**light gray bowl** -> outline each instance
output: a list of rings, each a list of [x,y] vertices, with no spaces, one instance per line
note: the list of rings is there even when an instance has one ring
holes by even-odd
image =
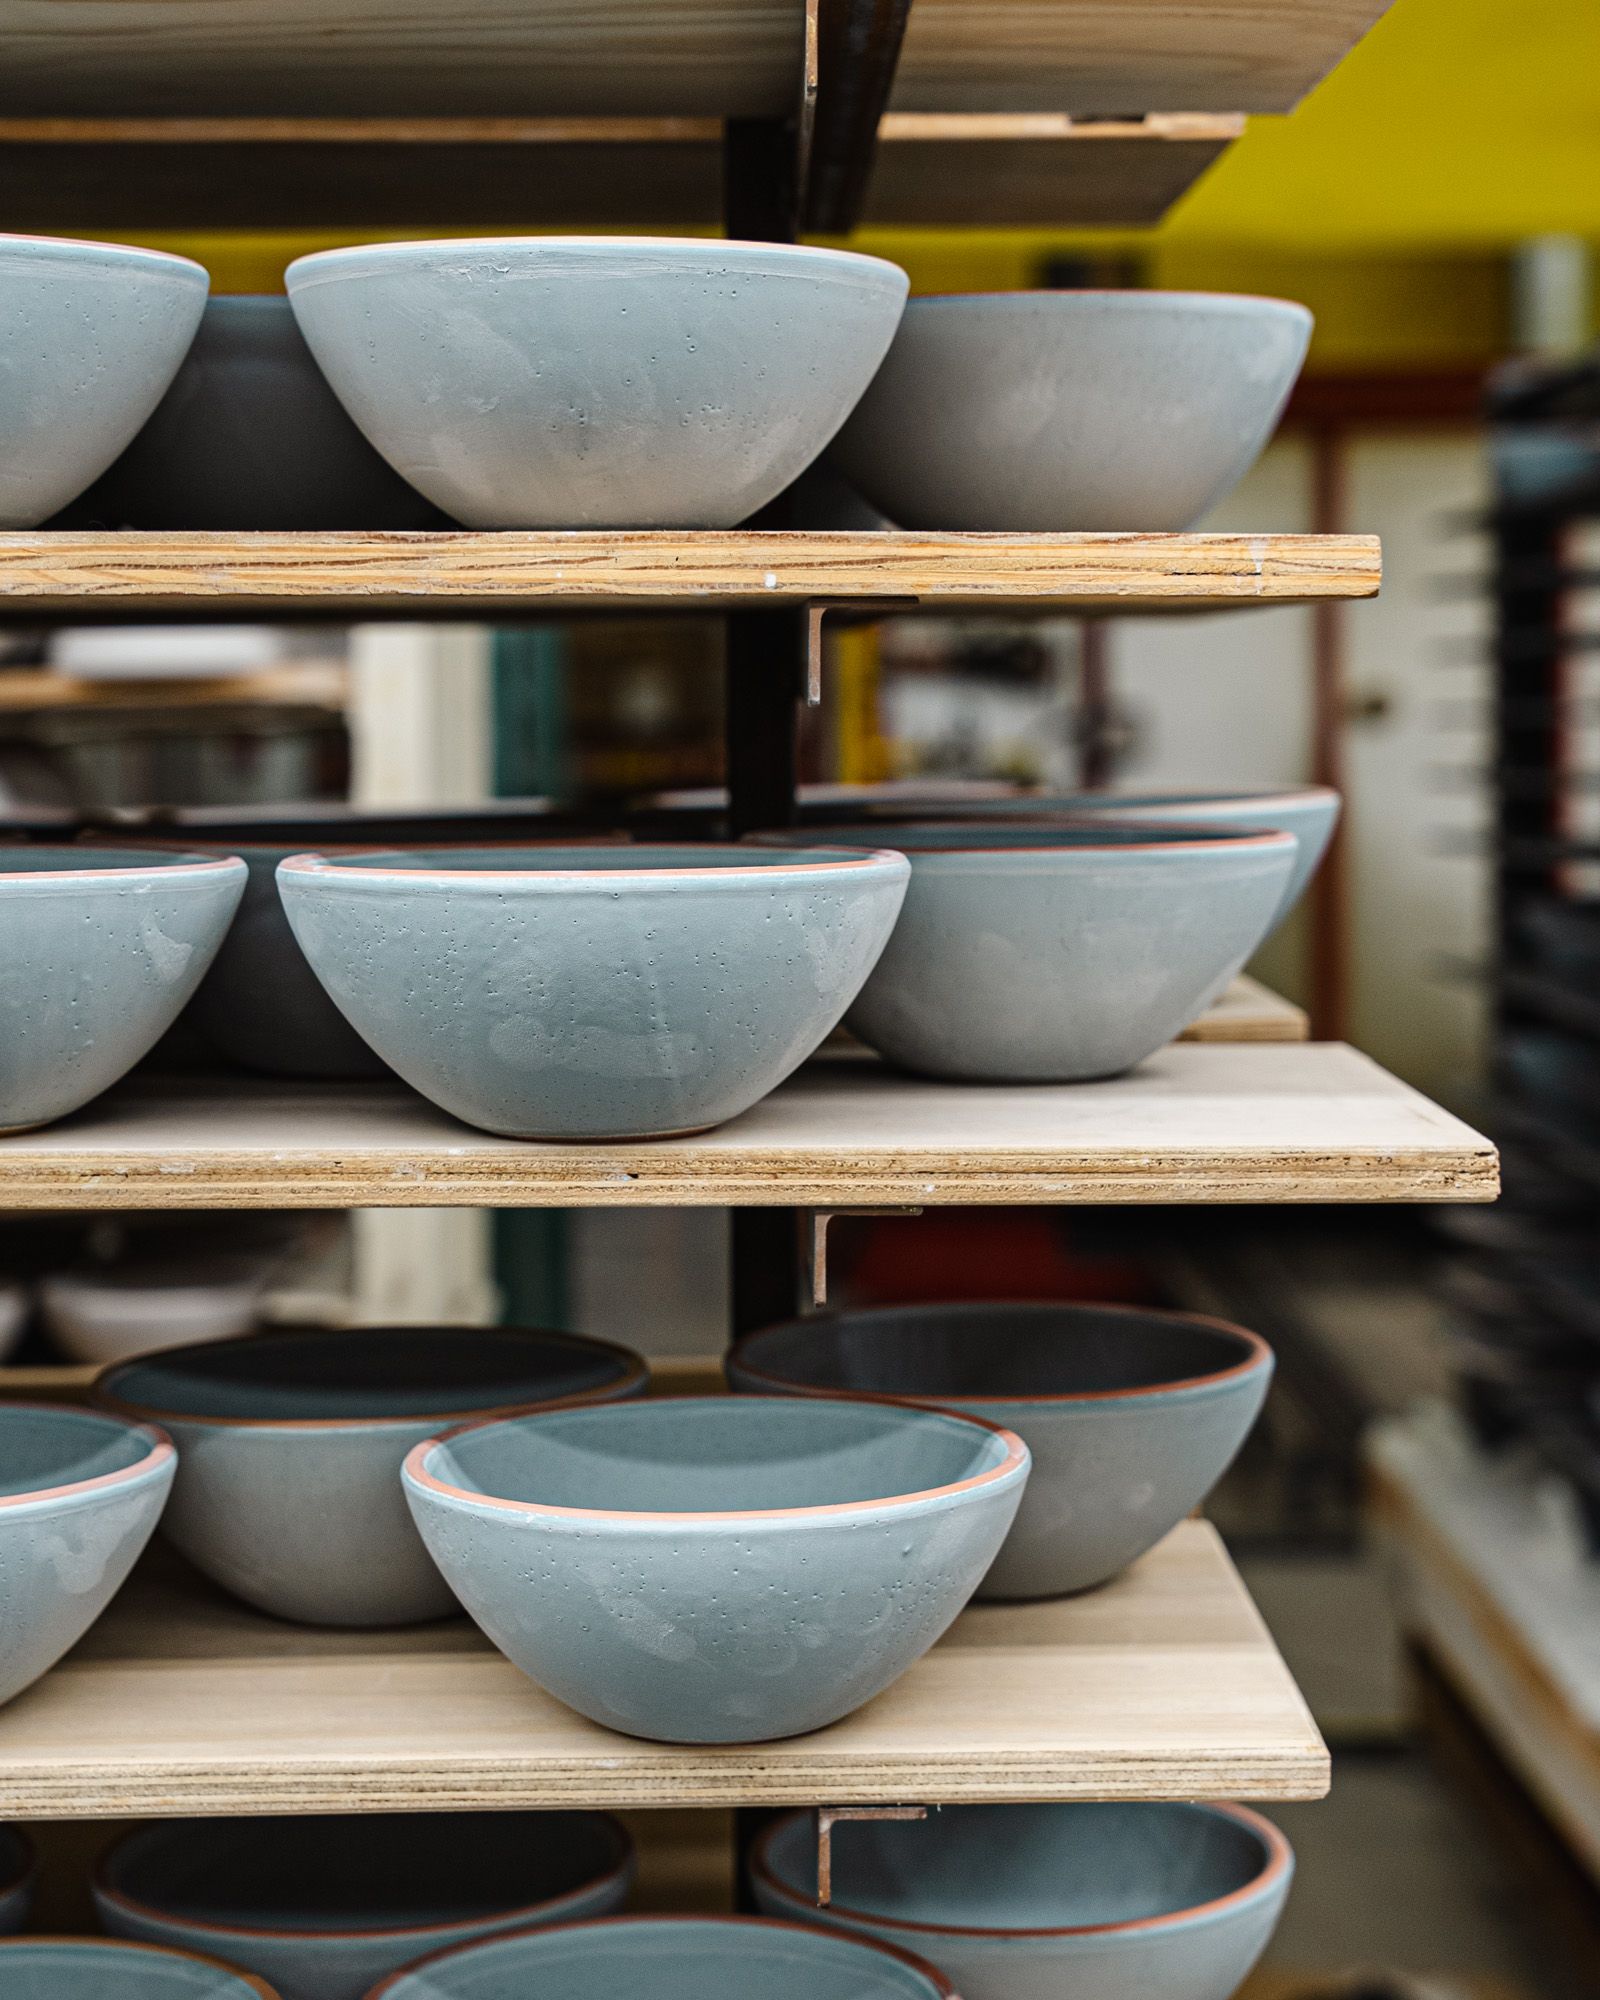
[[[170,1027],[211,963],[238,903],[247,873],[243,861],[153,850],[39,845],[8,849],[0,863],[0,922],[5,940],[4,966],[0,970],[0,1133],[26,1130],[74,1111],[122,1077]]]
[[[803,847],[760,856],[748,847],[551,847],[288,859],[277,872],[284,906],[300,947],[329,994],[371,1047],[416,1089],[465,1122],[515,1137],[581,1141],[664,1136],[713,1127],[745,1110],[788,1076],[837,1024],[875,964],[899,912],[910,868],[899,854],[826,853]]]
[[[349,418],[313,360],[286,297],[245,295],[210,298],[191,346],[167,392],[125,452],[71,509],[71,519],[142,530],[252,531],[335,530],[426,530],[452,526],[381,458]]]
[[[32,1843],[19,1828],[0,1826],[0,1933],[11,1934],[21,1928],[31,1908],[36,1882],[37,1867]]]
[[[376,1986],[367,2000],[529,2000],[534,1993],[552,2000],[617,2000],[624,1995],[643,2000],[957,2000],[945,1978],[908,1952],[784,1922],[725,1916],[616,1918],[515,1935],[435,1957]]]
[[[1027,1449],[1009,1432],[944,1413],[860,1400],[712,1397],[523,1416],[467,1427],[412,1451],[403,1470],[408,1500],[429,1550],[472,1616],[516,1666],[580,1713],[630,1735],[675,1742],[755,1742],[819,1728],[852,1711],[893,1682],[941,1636],[971,1596],[1011,1526],[1028,1472]]]
[[[173,1482],[176,1455],[170,1438],[155,1428],[92,1411],[48,1404],[4,1403],[0,1405],[0,1701],[9,1701],[43,1674],[90,1628],[118,1591],[157,1523]]]
[[[376,1981],[422,1957],[503,1932],[610,1915],[623,1907],[635,1872],[633,1843],[620,1823],[608,1815],[584,1812],[477,1813],[179,1820],[151,1823],[120,1838],[102,1857],[92,1878],[96,1910],[110,1934],[214,1954],[269,1981],[284,2000],[359,2000]]]
[[[816,1907],[815,1836],[808,1814],[789,1814],[762,1832],[751,1856],[751,1877],[759,1909],[925,1955],[971,2000],[1229,2000],[1258,1958],[1276,1926],[1292,1878],[1293,1854],[1281,1833],[1261,1816],[1236,1806],[1151,1803],[1062,1803],[949,1807],[920,1822],[873,1822],[842,1826],[833,1835],[833,1903]]]
[[[897,265],[828,249],[707,240],[553,237],[399,243],[320,252],[291,263],[285,279],[296,317],[317,360],[358,427],[401,474],[452,517],[469,526],[494,528],[715,527],[732,526],[763,507],[816,457],[838,429],[881,363],[902,313],[908,281]]]
[[[1220,825],[1291,832],[1298,842],[1295,860],[1274,927],[1288,916],[1309,884],[1328,847],[1341,813],[1341,794],[1326,786],[1297,786],[1197,792],[1083,792],[1051,794],[1010,790],[1008,795],[952,799],[947,816],[958,819],[1053,815],[1076,817],[1105,814],[1155,824]],[[811,807],[801,793],[800,824],[825,823],[829,818],[856,818],[886,827],[882,838],[892,845],[889,822],[944,815],[940,807],[918,809],[915,799],[884,796],[875,788],[862,788],[863,795],[853,808],[832,815],[824,804]]]
[[[139,1943],[53,1936],[0,1939],[0,1990],[11,2000],[119,2000],[282,2000],[264,1980],[208,1957]]]
[[[129,442],[165,393],[198,328],[209,286],[207,271],[189,259],[125,246],[0,234],[0,446],[0,529],[29,529],[56,513],[93,481]]]
[[[1304,360],[1313,318],[1301,305],[1265,298],[1154,291],[1042,291],[920,298],[909,304],[889,356],[830,452],[830,462],[872,503],[905,528],[1042,532],[1182,530],[1228,494],[1257,458],[1274,428]]]
[[[1015,1524],[977,1594],[981,1598],[1050,1598],[1102,1585],[1147,1551],[1202,1501],[1238,1451],[1259,1412],[1274,1368],[1271,1350],[1258,1335],[1207,1317],[1117,1306],[964,1302],[823,1314],[766,1328],[739,1341],[726,1358],[727,1379],[736,1391],[758,1394],[868,1394],[937,1405],[1000,1425],[1024,1438],[1034,1466]]]
[[[160,1420],[177,1441],[181,1463],[163,1532],[202,1572],[247,1602],[281,1617],[313,1624],[358,1627],[397,1625],[448,1615],[460,1608],[414,1531],[400,1487],[399,1469],[411,1447],[468,1417],[533,1404],[587,1402],[640,1393],[647,1380],[643,1362],[623,1348],[573,1335],[508,1328],[398,1327],[283,1334],[172,1349],[109,1369],[95,1384],[95,1403],[120,1415]]]
[[[811,837],[833,846],[893,844],[912,856],[912,875],[903,911],[885,950],[845,1019],[847,1027],[892,1062],[915,1072],[975,1082],[1092,1080],[1126,1071],[1172,1039],[1212,1001],[1256,949],[1281,908],[1298,846],[1289,833],[1115,821],[1108,815],[1089,820],[995,820],[815,829]],[[784,836],[762,834],[752,844],[771,846]]]

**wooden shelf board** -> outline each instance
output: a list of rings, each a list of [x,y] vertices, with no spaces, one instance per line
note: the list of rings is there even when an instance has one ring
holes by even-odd
[[[1492,1200],[1498,1188],[1497,1159],[1491,1143],[1353,1050],[1338,1044],[1173,1044],[1125,1077],[1087,1085],[958,1086],[904,1078],[871,1061],[817,1059],[740,1119],[696,1138],[583,1146],[524,1142],[477,1133],[400,1087],[134,1080],[56,1126],[0,1140],[0,1208],[49,1209],[414,1206],[859,1205],[1120,1202]]]
[[[1380,587],[1381,559],[1376,537],[1218,534],[1023,535],[770,531],[723,531],[168,534],[44,531],[0,533],[0,615],[21,619],[169,614],[334,617],[503,615],[534,608],[617,610],[645,605],[708,609],[814,603],[901,609],[1197,610],[1371,596]]]
[[[144,116],[780,116],[790,110],[802,65],[804,0],[485,0],[470,10],[441,11],[418,0],[220,0],[200,9],[172,0],[122,0],[111,19],[30,0],[2,0],[0,17],[8,58],[0,79],[0,116],[115,117],[135,105]],[[914,0],[892,103],[900,111],[1063,111],[1104,117],[1155,111],[1286,111],[1322,78],[1384,11],[1388,0],[1230,0],[1226,6],[1195,7],[1191,0]]]
[[[1575,1857],[1600,1883],[1600,1583],[1593,1566],[1556,1543],[1550,1511],[1537,1483],[1446,1444],[1421,1423],[1384,1425],[1371,1446],[1371,1521],[1390,1560],[1403,1629],[1415,1636],[1562,1834]]]
[[[855,1716],[814,1735],[758,1746],[671,1747],[620,1737],[580,1718],[524,1678],[464,1620],[379,1633],[319,1631],[270,1620],[224,1598],[157,1551],[77,1650],[0,1713],[0,1814],[13,1818],[115,1817],[138,1814],[432,1810],[550,1806],[655,1806],[1100,1798],[1312,1798],[1327,1790],[1328,1760],[1315,1726],[1212,1528],[1189,1521],[1117,1584],[1081,1598],[1034,1605],[974,1607],[904,1679]]]
[[[1309,1019],[1304,1009],[1278,995],[1253,978],[1242,975],[1234,980],[1213,1005],[1181,1034],[1179,1041],[1210,1043],[1303,1043],[1309,1039]]]
[[[721,220],[723,127],[709,118],[0,118],[0,188],[12,226],[39,229],[371,228],[473,227],[715,227]],[[1075,120],[1058,113],[891,113],[881,121],[864,220],[875,224],[1137,226],[1156,222],[1243,131],[1242,115],[1165,113],[1142,119]]]

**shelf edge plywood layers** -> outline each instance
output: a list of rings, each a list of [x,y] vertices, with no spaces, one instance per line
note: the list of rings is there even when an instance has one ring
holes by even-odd
[[[180,1813],[327,1812],[552,1806],[674,1806],[1085,1798],[1318,1798],[1328,1787],[1328,1757],[1305,1705],[1212,1528],[1188,1521],[1115,1585],[1073,1600],[971,1609],[923,1662],[858,1714],[812,1735],[758,1746],[664,1746],[617,1736],[577,1716],[524,1678],[463,1620],[375,1634],[301,1629],[251,1612],[159,1562],[150,1563],[72,1655],[0,1713],[0,1813],[16,1819]]]
[[[0,115],[113,116],[123,113],[281,116],[552,115],[783,116],[791,107],[801,64],[804,0],[480,0],[472,9],[442,9],[414,0],[230,0],[123,0],[115,7],[63,7],[58,0],[0,0],[5,66],[0,73]],[[1202,8],[1186,0],[913,0],[892,106],[910,112],[1042,111],[1116,117],[1166,111],[1286,111],[1327,74],[1386,9],[1387,0],[1237,0]]]
[[[521,609],[618,609],[647,605],[710,609],[827,603],[896,609],[1067,608],[1086,611],[1191,610],[1372,596],[1380,586],[1381,556],[1376,537],[1218,534],[1008,535],[735,531],[162,534],[43,531],[0,533],[0,615],[21,619],[175,614],[330,617],[503,615]]]
[[[816,1059],[744,1116],[699,1137],[583,1146],[514,1141],[476,1132],[399,1087],[134,1081],[53,1127],[0,1140],[0,1208],[47,1209],[413,1206],[822,1206],[1101,1202],[1489,1201],[1498,1190],[1497,1156],[1490,1142],[1355,1051],[1339,1044],[1173,1044],[1122,1078],[1073,1086],[944,1085],[900,1076],[871,1061]]]

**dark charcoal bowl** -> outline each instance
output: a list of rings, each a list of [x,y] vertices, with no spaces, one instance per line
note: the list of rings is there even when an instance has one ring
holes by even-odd
[[[333,393],[311,355],[285,296],[235,296],[210,299],[192,347],[161,403],[115,463],[53,525],[122,527],[151,530],[415,530],[448,528],[455,525],[397,474],[363,437]]]

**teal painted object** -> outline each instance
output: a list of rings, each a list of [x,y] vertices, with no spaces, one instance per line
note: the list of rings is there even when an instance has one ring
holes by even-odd
[[[281,2000],[264,1980],[210,1958],[143,1944],[90,1938],[24,1937],[0,1939],[0,1990],[8,2000],[210,2000]]]
[[[910,303],[887,359],[830,452],[829,463],[901,528],[1035,532],[1184,530],[1231,491],[1265,447],[1298,376],[1313,325],[1306,307],[1277,299],[1202,293],[1077,289],[923,297]]]
[[[752,1853],[751,1878],[758,1907],[769,1914],[917,1952],[939,1967],[966,2000],[1217,2000],[1229,2000],[1262,1953],[1278,1921],[1292,1879],[1293,1857],[1286,1840],[1267,1820],[1236,1805],[1077,1803],[951,1806],[919,1822],[868,1822],[835,1829],[831,1905],[816,1906],[815,1835],[808,1813],[789,1814],[762,1832]]]
[[[907,1953],[754,1917],[634,1917],[527,1933],[436,1957],[377,1986],[367,2000],[528,2000],[536,1994],[558,2000],[759,2000],[957,2000],[946,1980],[930,1966]]]
[[[173,1482],[176,1455],[170,1438],[155,1428],[91,1411],[42,1404],[0,1403],[0,1701],[8,1701],[50,1668],[89,1629],[118,1591],[157,1523]]]
[[[1116,1075],[1149,1057],[1195,1019],[1236,974],[1277,919],[1294,864],[1297,842],[1288,833],[1140,823],[1103,816],[1090,821],[998,820],[809,828],[818,844],[899,848],[911,856],[912,876],[900,920],[845,1024],[897,1066],[927,1075],[974,1082],[1072,1082]],[[763,847],[784,836],[756,835]]]
[[[67,505],[114,460],[156,408],[192,342],[206,302],[210,278],[201,266],[185,258],[127,246],[0,234],[0,461],[0,529],[33,528]]]
[[[666,1136],[720,1125],[764,1097],[816,1048],[860,992],[898,917],[910,867],[899,854],[830,854],[803,848],[765,854],[743,847],[526,847],[288,860],[277,872],[284,905],[298,942],[328,992],[368,1043],[413,1087],[465,1122],[514,1137],[585,1141]]]
[[[457,521],[478,528],[730,528],[760,510],[816,458],[850,412],[886,354],[907,297],[907,274],[884,260],[828,249],[718,240],[610,237],[514,237],[371,245],[317,253],[291,262],[284,279],[296,316],[316,359],[353,420],[397,471]]]
[[[633,1843],[619,1821],[593,1812],[511,1812],[162,1821],[139,1828],[116,1842],[96,1867],[92,1888],[99,1918],[111,1935],[208,1953],[265,1978],[284,2000],[361,2000],[375,1982],[424,1956],[503,1932],[611,1915],[625,1904],[635,1869]]]
[[[643,1362],[624,1349],[575,1335],[512,1328],[404,1327],[284,1334],[187,1346],[125,1363],[101,1374],[94,1392],[96,1404],[119,1414],[159,1420],[177,1440],[181,1463],[163,1532],[197,1567],[240,1598],[276,1615],[312,1624],[360,1627],[394,1625],[448,1615],[459,1608],[412,1525],[399,1482],[400,1466],[413,1445],[471,1417],[532,1404],[594,1401],[639,1394],[647,1381]]]
[[[1151,823],[1233,827],[1287,831],[1297,838],[1296,857],[1273,928],[1284,921],[1307,888],[1331,842],[1341,812],[1341,794],[1326,786],[1299,786],[1202,791],[1034,793],[961,801],[944,813],[889,796],[862,796],[852,811],[831,816],[825,803],[809,808],[802,798],[800,816],[802,826],[835,816],[883,826],[888,839],[888,823],[902,819],[942,817],[976,820],[1015,817],[1110,815]]]
[[[852,1401],[714,1397],[520,1416],[467,1428],[413,1450],[403,1471],[408,1501],[431,1554],[472,1616],[521,1670],[579,1712],[626,1734],[681,1743],[759,1741],[816,1729],[854,1710],[897,1678],[940,1637],[969,1599],[1011,1526],[1029,1472],[1026,1448],[1007,1432],[938,1412]]]
[[[117,1081],[170,1027],[210,966],[238,904],[247,874],[243,861],[152,850],[34,845],[5,851],[0,869],[0,1131],[23,1131],[75,1111]]]
[[[1029,1446],[1034,1466],[1013,1529],[977,1594],[989,1598],[1034,1598],[1070,1594],[1104,1584],[1144,1553],[1202,1502],[1242,1445],[1261,1409],[1274,1367],[1271,1350],[1257,1334],[1198,1316],[1127,1307],[996,1302],[914,1306],[824,1314],[763,1329],[738,1342],[726,1358],[727,1379],[736,1391],[758,1394],[885,1395],[951,1409],[1014,1430]]]

